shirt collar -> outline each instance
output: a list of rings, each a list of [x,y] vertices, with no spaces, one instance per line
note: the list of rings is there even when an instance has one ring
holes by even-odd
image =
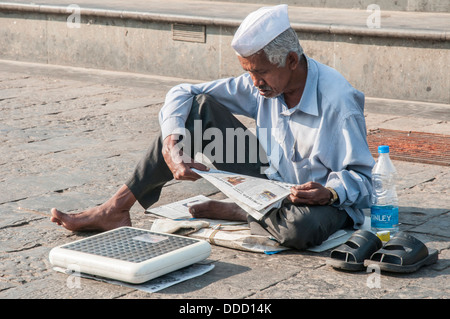
[[[292,114],[298,110],[311,115],[316,116],[320,115],[319,114],[317,99],[318,70],[314,61],[305,55],[307,63],[307,67],[308,71],[304,90],[299,104],[293,108],[285,110],[280,114],[282,114],[287,116]]]

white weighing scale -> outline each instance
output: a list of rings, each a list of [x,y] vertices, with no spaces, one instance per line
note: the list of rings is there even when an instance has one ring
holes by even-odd
[[[207,241],[170,234],[159,233],[131,227],[122,227],[102,233],[53,248],[48,255],[52,265],[83,273],[99,276],[135,284],[139,284],[206,259],[210,255],[211,247]]]

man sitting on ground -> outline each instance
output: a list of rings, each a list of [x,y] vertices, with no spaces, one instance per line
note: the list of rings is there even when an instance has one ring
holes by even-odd
[[[207,170],[206,166],[193,160],[195,153],[180,152],[180,145],[194,145],[192,138],[211,128],[217,129],[223,133],[225,146],[233,144],[225,135],[227,128],[247,130],[232,114],[246,115],[256,120],[256,141],[263,151],[256,161],[250,160],[254,154],[249,150],[250,141],[246,139],[244,150],[246,160],[238,162],[236,154],[243,151],[234,145],[232,156],[228,156],[231,150],[226,147],[225,161],[215,158],[213,163],[218,169],[292,183],[291,195],[257,222],[233,202],[211,201],[191,207],[191,215],[198,217],[248,221],[253,233],[274,236],[283,246],[302,249],[320,244],[336,231],[344,227],[361,225],[365,219],[361,209],[369,206],[371,193],[371,172],[374,161],[367,144],[365,120],[363,115],[364,95],[352,87],[337,71],[305,56],[295,32],[290,25],[286,5],[260,8],[244,20],[233,38],[232,45],[238,56],[239,61],[246,73],[241,76],[194,85],[186,84],[178,85],[169,91],[160,113],[161,135],[154,141],[128,181],[104,204],[77,214],[66,214],[52,208],[52,220],[70,230],[105,230],[131,225],[129,210],[137,200],[145,209],[157,202],[164,184],[174,178],[178,180],[197,180],[200,176],[190,169]],[[202,151],[208,143],[203,139],[201,143]]]

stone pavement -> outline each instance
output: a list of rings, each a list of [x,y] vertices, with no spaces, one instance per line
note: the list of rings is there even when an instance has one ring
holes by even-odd
[[[401,177],[398,184],[402,229],[410,232],[430,246],[439,250],[439,262],[412,274],[399,275],[381,274],[379,288],[370,288],[368,284],[369,274],[365,272],[349,273],[334,270],[325,264],[329,251],[318,253],[291,251],[270,255],[245,252],[214,246],[207,262],[216,266],[208,273],[153,294],[83,278],[78,288],[70,288],[67,284],[67,276],[53,270],[48,260],[48,252],[55,246],[81,238],[87,234],[72,233],[50,222],[49,211],[53,207],[70,212],[80,211],[103,202],[122,185],[147,147],[149,141],[158,131],[157,114],[168,89],[183,80],[170,78],[14,62],[0,61],[0,141],[0,298],[13,299],[54,299],[58,298],[109,299],[196,299],[201,298],[274,299],[323,298],[444,298],[450,297],[450,208],[448,203],[450,167],[394,161]],[[450,134],[450,107],[445,105],[368,98],[366,109],[368,129],[379,127]],[[221,194],[203,180],[192,183],[173,181],[165,187],[159,205],[198,194],[220,198]],[[151,227],[152,218],[144,214],[142,208],[137,205],[131,209],[133,226],[144,228]]]

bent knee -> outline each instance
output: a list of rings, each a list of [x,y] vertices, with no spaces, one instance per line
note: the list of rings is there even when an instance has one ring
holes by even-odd
[[[300,206],[288,205],[277,210],[274,215],[271,216],[271,223],[268,230],[283,246],[292,248],[302,250],[319,245],[328,238],[332,229],[328,227],[330,215],[326,213],[330,208],[318,206],[311,207],[307,206]]]
[[[278,239],[283,246],[293,248],[300,250],[303,250],[313,246],[318,245],[323,241],[318,238],[320,230],[320,226],[314,218],[312,218],[308,215],[302,214],[301,216],[297,216],[293,221],[287,221],[284,228],[280,231],[280,235]]]

